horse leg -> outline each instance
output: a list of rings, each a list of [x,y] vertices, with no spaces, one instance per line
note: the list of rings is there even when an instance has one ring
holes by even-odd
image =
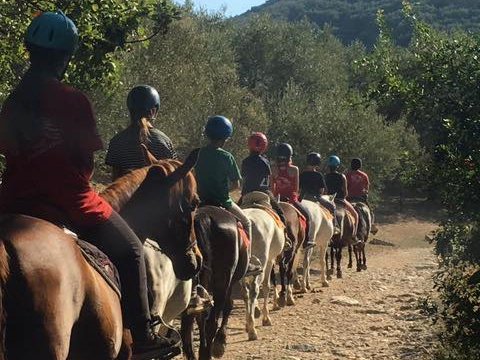
[[[263,314],[262,325],[265,326],[271,326],[272,324],[271,320],[269,316],[268,304],[269,296],[270,284],[270,280],[268,276],[265,276],[263,280],[263,286],[262,290],[264,299],[263,310]],[[272,266],[273,268],[274,261],[270,260],[267,264],[265,269],[266,273],[270,273]]]
[[[327,254],[327,250],[325,246],[321,245],[322,246],[319,246],[320,259],[319,257],[320,267],[320,277],[322,282],[322,286],[325,287],[329,287],[329,283],[327,279],[326,272],[327,265],[326,258]],[[323,253],[324,254],[326,255],[324,257]]]
[[[337,278],[341,278],[343,277],[341,267],[342,253],[343,247],[339,246],[341,247],[337,247],[336,251],[337,269]]]
[[[366,242],[363,242],[362,245],[361,250],[363,257],[363,262],[362,267],[361,265],[362,270],[367,270],[366,254],[365,250],[366,244]]]
[[[335,248],[333,244],[330,247],[330,269],[327,273],[327,280],[331,280],[334,272],[334,263],[336,255],[335,252]]]
[[[212,357],[212,349],[213,341],[217,332],[218,326],[218,321],[221,313],[225,305],[225,298],[223,297],[219,300],[214,298],[214,306],[205,320],[205,345],[200,347],[200,360],[210,360]]]
[[[313,252],[313,248],[310,248],[304,252],[303,269],[303,278],[301,292],[306,294],[307,290],[311,290],[310,281],[310,264],[311,256]]]
[[[291,280],[293,283],[293,287],[298,290],[302,292],[302,288],[303,286],[299,279],[298,272],[298,266],[300,261],[299,250],[298,249],[290,263],[291,269]],[[305,274],[302,275],[305,276]]]
[[[212,351],[213,356],[217,358],[223,357],[226,347],[227,331],[227,327],[230,314],[233,308],[233,300],[231,296],[232,291],[232,287],[230,287],[227,293],[225,305],[223,310],[222,321],[221,325],[215,336]]]
[[[283,308],[286,304],[286,296],[288,284],[286,277],[286,273],[288,264],[285,264],[282,257],[282,260],[279,265],[280,278],[281,286],[280,297],[279,295],[278,305]]]
[[[251,341],[258,339],[257,333],[255,327],[255,318],[256,304],[259,291],[258,277],[253,278],[255,279],[250,279],[248,284],[249,288],[249,295],[248,299],[249,303],[248,308],[249,310],[246,315],[246,330],[248,334],[248,340]]]
[[[181,327],[182,347],[184,358],[188,360],[197,360],[193,349],[193,334],[194,316],[188,315],[184,312],[181,317]]]
[[[353,267],[352,250],[355,251],[355,255],[357,260],[357,256],[356,249],[352,249],[352,245],[349,244],[348,247],[349,260],[347,268],[351,268]]]

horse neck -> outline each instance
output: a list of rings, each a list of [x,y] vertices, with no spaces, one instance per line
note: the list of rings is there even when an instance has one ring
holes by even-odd
[[[136,191],[140,186],[145,179],[148,173],[149,167],[145,167],[133,171],[119,178],[111,184],[100,194],[102,198],[108,202],[116,212],[120,212],[122,208],[126,205]]]

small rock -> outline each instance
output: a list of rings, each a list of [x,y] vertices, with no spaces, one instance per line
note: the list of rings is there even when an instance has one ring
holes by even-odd
[[[357,300],[350,298],[346,296],[333,296],[331,300],[331,303],[340,305],[349,306],[360,306],[360,302]]]
[[[289,350],[293,350],[303,352],[317,352],[317,347],[311,344],[287,344],[286,349]]]

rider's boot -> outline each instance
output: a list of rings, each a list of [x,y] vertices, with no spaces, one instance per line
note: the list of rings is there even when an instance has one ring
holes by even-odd
[[[335,216],[332,221],[333,223],[334,233],[332,234],[337,235],[339,235],[341,232],[341,230],[338,224],[338,222]]]

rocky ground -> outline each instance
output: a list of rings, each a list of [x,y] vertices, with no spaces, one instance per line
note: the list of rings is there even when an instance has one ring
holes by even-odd
[[[411,202],[401,211],[394,210],[379,212],[378,217],[380,231],[375,237],[378,241],[368,245],[367,256],[368,270],[360,273],[346,267],[346,257],[344,256],[344,279],[332,279],[329,288],[322,288],[313,271],[314,292],[297,296],[297,304],[272,313],[273,327],[263,327],[258,319],[259,340],[249,342],[244,331],[244,306],[241,300],[235,300],[235,309],[230,323],[227,350],[224,359],[379,359],[426,359],[435,343],[434,331],[428,319],[421,314],[418,305],[422,298],[432,293],[431,276],[436,268],[432,247],[423,238],[436,226],[421,203]]]

